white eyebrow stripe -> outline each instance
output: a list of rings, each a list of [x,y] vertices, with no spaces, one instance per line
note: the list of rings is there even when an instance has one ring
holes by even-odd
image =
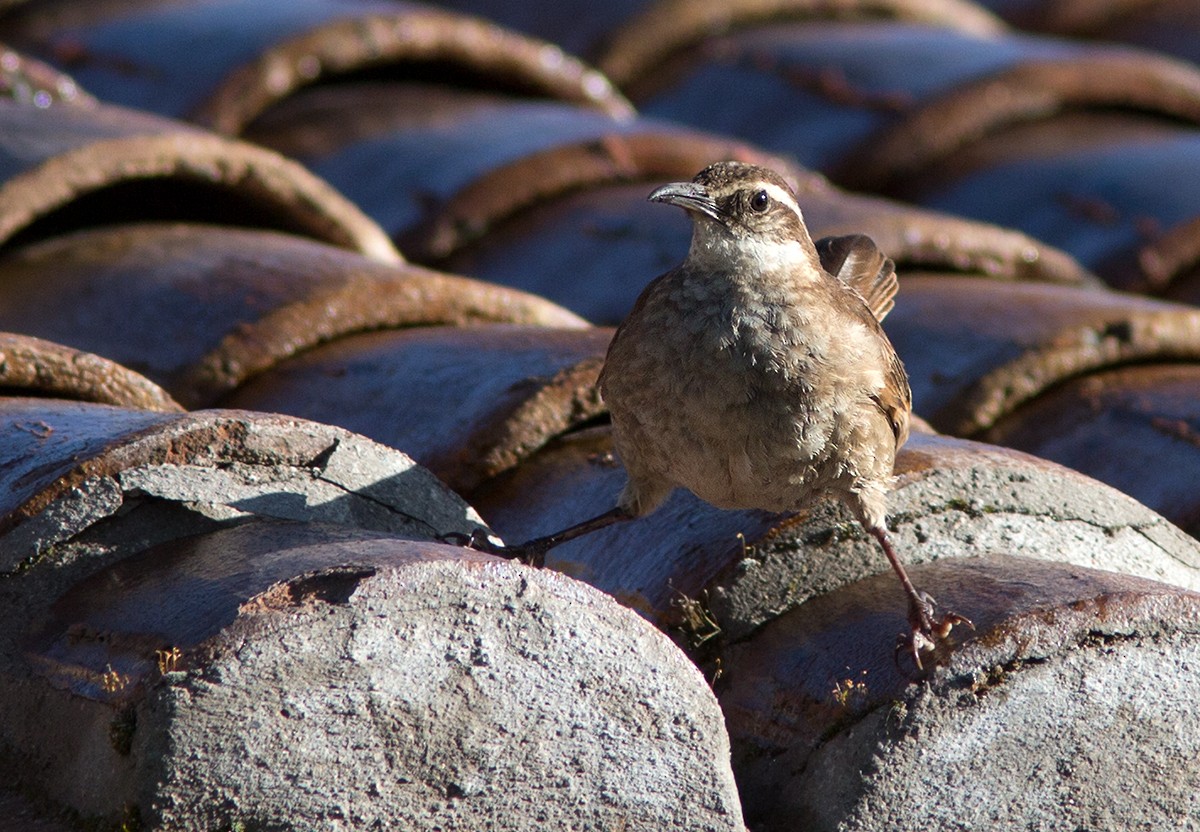
[[[793,210],[799,220],[803,223],[803,216],[794,198],[791,193],[775,184],[768,182],[760,182],[759,187],[767,192],[775,201],[788,207]]]

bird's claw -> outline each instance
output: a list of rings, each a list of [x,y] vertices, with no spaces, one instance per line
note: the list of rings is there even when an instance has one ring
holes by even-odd
[[[925,670],[920,653],[934,651],[940,642],[945,641],[955,625],[963,625],[974,631],[974,624],[970,619],[953,612],[947,612],[934,619],[936,604],[933,598],[924,592],[919,595],[919,603],[915,602],[910,606],[909,617],[910,631],[897,636],[894,658],[898,666],[902,654],[910,656],[918,671]]]
[[[444,543],[463,547],[504,558],[518,561],[537,568],[543,567],[545,562],[546,548],[527,545],[510,546],[494,543],[489,539],[487,529],[477,528],[469,534],[458,532],[450,532],[438,536],[438,541]]]
[[[939,639],[943,639],[948,636],[954,626],[959,625],[963,625],[972,630],[976,629],[973,623],[969,618],[953,612],[945,612],[938,621],[934,629],[934,633]]]

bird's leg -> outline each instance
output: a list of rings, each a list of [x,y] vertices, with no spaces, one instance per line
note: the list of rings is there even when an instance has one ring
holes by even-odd
[[[441,536],[441,542],[462,545],[475,550],[522,562],[539,568],[544,566],[545,556],[550,549],[615,523],[632,519],[634,514],[619,506],[604,513],[556,532],[515,545],[503,546],[490,543],[483,529],[477,529],[468,535],[456,532]]]
[[[955,624],[963,624],[974,630],[974,625],[969,619],[952,612],[945,612],[935,623],[934,618],[935,604],[934,599],[926,593],[918,591],[909,579],[885,529],[881,527],[872,527],[867,530],[877,539],[897,576],[909,601],[908,617],[910,632],[899,636],[897,644],[897,658],[902,651],[911,656],[918,670],[923,670],[920,652],[933,649],[939,639],[945,639]]]

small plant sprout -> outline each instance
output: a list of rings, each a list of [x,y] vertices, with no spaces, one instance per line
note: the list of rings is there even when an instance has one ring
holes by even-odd
[[[129,677],[120,673],[112,668],[110,664],[106,664],[106,669],[101,678],[101,687],[107,693],[117,693],[129,685]]]
[[[721,627],[712,616],[707,606],[707,592],[703,590],[699,598],[691,598],[676,589],[678,597],[672,600],[672,604],[680,613],[679,628],[687,634],[688,642],[694,650],[722,633]]]
[[[172,646],[167,649],[156,650],[155,653],[157,660],[158,672],[162,675],[176,671],[183,654],[181,650],[176,646]]]
[[[868,692],[868,687],[866,681],[867,672],[864,668],[859,679],[847,677],[836,682],[831,692],[834,701],[841,707],[845,708],[850,706],[853,702],[865,700]]]

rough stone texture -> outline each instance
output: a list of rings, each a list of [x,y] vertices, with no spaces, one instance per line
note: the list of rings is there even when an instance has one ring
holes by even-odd
[[[1005,415],[1071,377],[1136,362],[1200,361],[1200,308],[1119,293],[1033,283],[1004,283],[960,277],[907,275],[885,327],[909,371],[915,408],[940,430],[962,436],[976,436]]]
[[[0,325],[86,349],[134,368],[166,387],[189,408],[211,406],[248,379],[269,372],[279,362],[322,343],[367,330],[492,321],[583,328],[585,321],[541,298],[494,285],[398,263],[381,263],[353,252],[288,234],[201,223],[125,223],[68,234],[19,248],[0,260]]]
[[[50,396],[158,411],[178,411],[183,409],[164,390],[143,376],[106,358],[31,336],[0,331],[0,389],[11,392]]]
[[[303,353],[250,381],[226,400],[228,406],[289,414],[341,426],[391,446],[401,448],[453,488],[464,493],[501,472],[515,467],[549,440],[604,413],[596,382],[612,332],[601,328],[572,329],[505,325],[481,325],[457,327],[424,327],[349,336]]]
[[[956,629],[951,653],[938,653],[944,664],[919,683],[896,668],[886,650],[870,649],[902,626],[902,615],[888,610],[889,576],[882,575],[842,588],[788,612],[722,653],[721,700],[728,722],[748,819],[756,830],[837,830],[841,832],[991,829],[1053,830],[1190,829],[1198,816],[1200,715],[1193,706],[1200,683],[1200,595],[1123,575],[1046,562],[993,556],[944,562],[912,569],[914,583],[928,587],[946,606],[975,616],[977,632]]]
[[[58,566],[82,555],[92,559],[132,553],[147,545],[253,516],[345,525],[425,538],[478,527],[479,516],[441,482],[402,453],[337,428],[274,415],[231,410],[167,414],[48,399],[0,398],[0,473],[0,571],[14,571],[36,565]]]
[[[194,114],[197,120],[224,132],[235,133],[284,95],[315,80],[304,68],[314,59],[326,79],[389,63],[394,66],[440,64],[467,75],[475,75],[497,88],[530,89],[537,95],[592,107],[615,116],[630,116],[634,109],[603,75],[549,44],[515,34],[481,19],[417,7],[384,14],[365,13],[396,6],[361,3],[358,16],[330,22],[264,49],[257,59],[233,70]],[[348,3],[328,3],[333,15],[344,16]]]
[[[916,434],[897,458],[898,483],[889,501],[889,528],[902,561],[912,564],[952,557],[969,557],[995,551],[1122,572],[1200,590],[1200,544],[1172,524],[1119,491],[1063,467],[1009,450],[946,437]],[[863,534],[843,507],[824,502],[790,520],[760,540],[751,541],[753,552],[716,581],[710,596],[712,610],[731,638],[737,638],[789,607],[876,572],[888,571],[876,541]]]
[[[870,18],[881,17],[912,21],[986,35],[995,35],[1003,29],[1000,22],[978,5],[960,0],[888,0],[884,2],[866,2],[855,0],[828,7],[823,4],[782,0],[738,0],[718,6],[693,0],[665,0],[649,4],[615,31],[598,63],[601,68],[623,88],[662,75],[662,64],[674,54],[703,54],[702,42],[715,35],[788,19],[800,21],[810,18]]]
[[[316,83],[334,83],[347,75],[377,71],[396,75],[430,66],[461,83],[464,76],[501,89],[516,89],[624,114],[632,109],[604,76],[550,44],[520,35],[487,21],[434,8],[376,0],[308,0],[302,4],[263,4],[257,0],[201,0],[182,5],[170,2],[129,4],[91,3],[85,7],[27,6],[8,15],[3,24],[4,41],[47,60],[69,64],[80,82],[102,99],[182,118],[187,117],[227,133],[236,132],[257,115],[298,88]],[[229,29],[236,22],[236,38]]]
[[[817,821],[809,829],[835,828],[843,832],[902,830],[1020,829],[1037,830],[1195,829],[1200,813],[1200,773],[1194,763],[1200,755],[1200,722],[1196,718],[1200,640],[1190,636],[1138,637],[1104,650],[1080,650],[1058,663],[1030,667],[1011,675],[1003,690],[965,711],[954,697],[926,694],[913,699],[889,760],[856,785],[861,789],[851,812],[832,826]],[[863,770],[862,745],[854,751],[835,741],[814,761],[812,778],[802,787],[807,796],[821,795],[820,803],[836,807],[829,788],[842,775]],[[862,731],[884,728],[885,719],[879,714]]]
[[[385,262],[397,262],[401,258],[383,231],[353,204],[299,164],[260,147],[207,134],[191,126],[114,105],[39,108],[0,100],[0,242],[51,236],[56,232],[122,220],[204,219],[286,231],[328,242]]]
[[[1051,56],[1045,45],[1063,42],[1028,40],[1029,52],[1007,67],[997,67],[986,75],[961,80],[951,89],[908,107],[892,125],[872,136],[868,145],[845,157],[833,178],[848,188],[882,191],[906,180],[919,182],[923,174],[947,163],[957,150],[1014,122],[1040,119],[1064,110],[1114,108],[1144,111],[1194,124],[1200,117],[1200,73],[1195,66],[1147,51],[1097,44],[1086,47],[1069,46],[1061,56]]]
[[[242,136],[298,160],[343,192],[385,228],[409,258],[421,259],[424,238],[414,232],[461,188],[491,170],[542,149],[643,128],[639,121],[564,102],[514,97],[513,93],[424,82],[402,77],[351,82],[300,89],[256,119]]]
[[[92,818],[136,817],[149,828],[315,830],[389,828],[415,830],[640,829],[742,830],[721,712],[701,674],[664,635],[604,594],[552,571],[541,571],[453,547],[355,531],[271,522],[252,523],[156,548],[77,582],[45,611],[14,595],[27,579],[10,579],[4,593],[32,627],[27,637],[14,621],[0,641],[0,729],[24,784]]]
[[[1123,572],[1191,588],[1200,588],[1200,544],[1159,515],[1112,488],[1058,465],[1009,449],[917,431],[897,456],[897,485],[889,500],[891,533],[901,558],[907,563],[976,556],[992,551]],[[550,551],[547,564],[604,589],[664,627],[680,625],[680,613],[697,601],[710,623],[696,622],[711,634],[713,628],[736,640],[794,605],[876,573],[891,573],[877,543],[863,532],[845,507],[824,500],[792,516],[717,510],[681,490],[650,516],[607,528]],[[608,432],[598,429],[553,443],[513,472],[470,494],[470,500],[499,534],[512,543],[545,534],[612,508],[625,474],[613,459]],[[896,586],[895,611],[902,615],[905,604],[893,577],[886,575]]]
[[[1151,364],[1146,363],[1096,373],[1066,381],[995,424],[983,437],[988,441],[1017,448],[1060,463],[1112,485],[1171,520],[1193,536],[1200,537],[1200,493],[1196,488],[1200,457],[1200,363]],[[1096,453],[1101,441],[1104,451]]]
[[[0,791],[0,828],[6,832],[74,832],[65,818],[55,816],[53,812],[43,812],[23,795],[14,791]]]
[[[671,496],[660,509],[645,517],[608,527],[551,550],[546,557],[547,567],[574,577],[613,595],[664,629],[678,624],[683,601],[703,596],[708,580],[746,553],[746,545],[768,534],[780,518],[767,512],[738,512],[717,510],[682,489]],[[467,497],[506,542],[516,543],[558,530],[613,508],[625,475],[614,455],[609,427],[603,426],[569,434],[552,442],[511,471],[498,476]]]

